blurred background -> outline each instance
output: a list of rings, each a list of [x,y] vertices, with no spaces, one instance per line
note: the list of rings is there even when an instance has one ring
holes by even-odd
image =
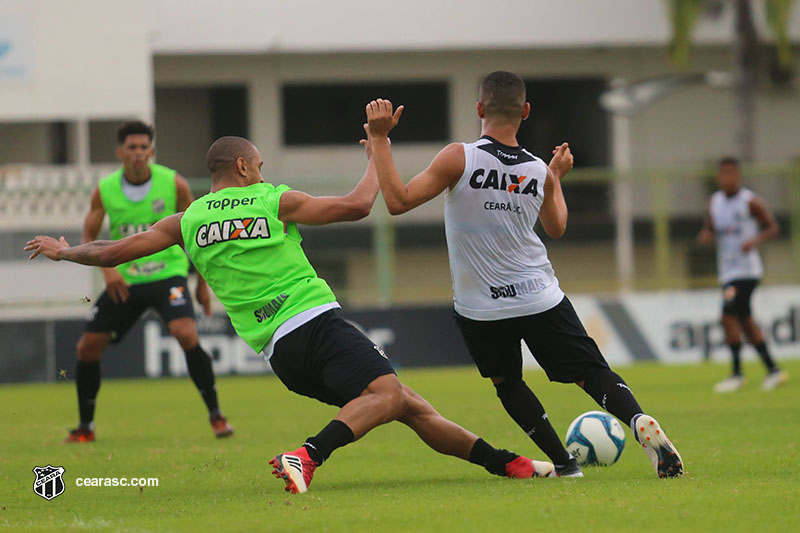
[[[569,141],[576,166],[563,182],[571,217],[566,235],[558,241],[545,240],[559,280],[609,359],[618,364],[640,360],[684,363],[726,357],[718,324],[720,305],[714,249],[693,244],[714,187],[715,161],[727,154],[743,159],[744,183],[764,199],[781,224],[780,236],[761,247],[766,273],[754,304],[779,358],[800,356],[800,52],[800,8],[792,0],[587,0],[507,1],[494,6],[472,0],[434,2],[407,0],[401,5],[370,1],[216,1],[2,0],[0,10],[0,381],[55,380],[61,368],[73,368],[74,348],[92,299],[103,289],[102,276],[91,267],[26,260],[23,245],[34,233],[62,234],[75,244],[97,180],[115,169],[116,125],[134,117],[155,123],[157,160],[187,177],[197,198],[209,190],[204,154],[212,141],[222,135],[245,135],[258,146],[265,161],[264,178],[315,194],[346,194],[361,176],[367,163],[359,143],[366,102],[380,96],[407,107],[393,137],[395,161],[406,180],[423,169],[440,148],[450,142],[475,140],[481,130],[475,107],[479,80],[493,70],[510,70],[525,78],[534,114],[520,130],[519,143],[547,160],[553,145]],[[354,319],[402,365],[469,363],[451,319],[452,297],[443,224],[442,197],[406,215],[390,218],[379,198],[371,216],[357,223],[302,229],[306,253]],[[117,348],[123,355],[104,367],[104,375],[181,375],[182,352],[151,317]],[[219,374],[268,371],[268,367],[235,338],[218,303],[216,317],[199,321]]]

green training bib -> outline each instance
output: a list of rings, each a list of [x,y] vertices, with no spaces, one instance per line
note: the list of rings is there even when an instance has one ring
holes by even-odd
[[[260,352],[269,341],[280,324],[303,311],[335,301],[335,296],[325,281],[318,277],[302,250],[300,233],[295,223],[284,224],[277,218],[281,194],[289,190],[289,186],[261,183],[243,187],[229,187],[195,200],[182,216],[181,229],[186,249],[192,261],[224,306],[236,331],[256,352]]]
[[[110,222],[110,238],[115,240],[145,231],[154,223],[177,212],[177,193],[175,179],[176,171],[160,165],[151,164],[151,186],[147,196],[140,201],[134,202],[125,197],[122,189],[123,169],[118,170],[100,180],[98,186],[104,209],[108,213]],[[153,282],[176,276],[187,276],[189,263],[184,251],[177,245],[151,255],[117,266],[118,270],[128,284],[136,284]]]

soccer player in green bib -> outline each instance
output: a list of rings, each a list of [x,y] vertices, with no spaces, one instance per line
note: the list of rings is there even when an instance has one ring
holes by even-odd
[[[187,287],[188,259],[181,246],[170,246],[160,251],[119,265],[115,268],[102,268],[106,288],[92,308],[85,332],[78,341],[76,375],[80,420],[79,426],[70,432],[65,442],[87,442],[95,439],[94,412],[100,384],[100,359],[107,344],[119,342],[146,309],[152,308],[156,310],[184,351],[189,373],[208,409],[211,426],[217,437],[227,437],[233,433],[233,429],[219,410],[215,381],[210,357],[199,344],[192,301]],[[111,239],[116,240],[145,231],[156,222],[187,208],[193,200],[187,181],[174,170],[149,162],[154,153],[152,126],[139,121],[124,122],[117,130],[118,144],[115,154],[123,166],[100,180],[91,197],[90,208],[84,222],[81,243],[94,242],[108,213]],[[209,289],[205,281],[199,276],[196,295],[206,314],[211,314]]]
[[[372,158],[362,179],[349,194],[341,197],[314,197],[283,185],[276,187],[262,181],[260,170],[263,162],[257,148],[245,138],[223,136],[208,150],[207,163],[212,179],[212,192],[195,202],[184,212],[165,218],[146,231],[118,241],[96,241],[71,248],[62,237],[61,241],[38,235],[25,248],[53,259],[102,266],[116,265],[181,244],[223,304],[238,334],[255,350],[265,354],[278,378],[292,391],[341,408],[333,420],[296,450],[272,457],[273,473],[285,481],[287,492],[305,493],[316,469],[337,449],[363,436],[374,427],[395,420],[410,426],[433,450],[481,465],[493,474],[517,479],[552,475],[555,467],[549,462],[534,461],[505,450],[497,449],[463,428],[439,415],[427,401],[399,381],[384,351],[336,313],[339,304],[326,282],[318,277],[303,252],[297,224],[323,224],[360,219],[369,214],[379,188]]]

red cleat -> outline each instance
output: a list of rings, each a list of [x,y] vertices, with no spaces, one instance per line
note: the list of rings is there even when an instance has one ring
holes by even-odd
[[[218,438],[223,438],[228,437],[233,435],[234,431],[233,426],[229,424],[226,418],[223,415],[219,414],[217,415],[212,415],[209,420],[215,435]]]
[[[519,455],[516,459],[506,464],[505,470],[507,477],[525,479],[535,477],[549,477],[554,471],[554,467],[552,463],[533,460]]]
[[[63,443],[74,443],[93,442],[95,439],[95,435],[93,429],[84,428],[80,426],[70,431],[68,437],[64,439]]]
[[[274,467],[272,472],[277,478],[285,480],[286,485],[285,490],[294,494],[305,493],[312,480],[314,472],[318,464],[310,459],[306,449],[302,446],[294,451],[276,455],[268,462]]]

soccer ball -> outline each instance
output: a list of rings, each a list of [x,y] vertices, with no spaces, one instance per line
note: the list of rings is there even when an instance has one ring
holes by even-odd
[[[566,448],[577,460],[580,465],[612,465],[618,460],[624,448],[626,437],[622,426],[615,418],[604,412],[598,411],[589,411],[578,416],[570,425],[566,434]]]

